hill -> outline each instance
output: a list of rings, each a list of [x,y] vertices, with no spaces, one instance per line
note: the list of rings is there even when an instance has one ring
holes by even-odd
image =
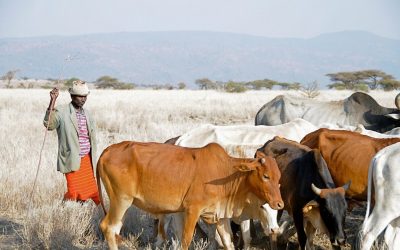
[[[400,77],[400,41],[381,37],[366,32],[352,31],[325,34],[309,39],[285,38],[271,38],[239,34],[212,32],[197,32],[184,31],[180,32],[144,32],[95,34],[75,36],[61,36],[22,38],[4,38],[0,40],[0,73],[13,69],[20,69],[18,75],[36,78],[60,78],[78,77],[92,82],[102,75],[110,75],[124,81],[140,84],[168,83],[175,84],[182,81],[192,86],[196,79],[207,77],[213,80],[225,81],[229,80],[246,81],[266,78],[281,81],[308,83],[317,79],[323,86],[330,82],[325,74],[334,72],[370,69],[379,69],[398,78]]]

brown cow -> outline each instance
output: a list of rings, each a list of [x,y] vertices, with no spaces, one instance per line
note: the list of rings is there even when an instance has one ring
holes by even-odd
[[[248,199],[255,195],[262,201],[268,202],[273,209],[283,209],[283,203],[279,189],[280,172],[274,158],[266,156],[262,153],[258,153],[256,159],[238,158],[230,157],[219,144],[212,143],[202,148],[186,148],[168,144],[131,142],[127,141],[112,145],[105,149],[99,159],[97,167],[97,178],[102,180],[110,200],[110,211],[101,222],[100,226],[111,250],[117,248],[116,235],[118,235],[122,226],[122,218],[126,211],[132,204],[152,214],[162,214],[176,212],[184,212],[182,243],[182,248],[187,249],[190,244],[196,223],[200,216],[206,223],[217,223],[217,230],[224,234],[223,227],[226,219],[236,215],[244,208]]]
[[[301,144],[305,145],[311,148],[319,149],[328,166],[331,175],[336,186],[341,186],[351,180],[351,186],[346,192],[346,196],[353,199],[361,201],[367,200],[367,190],[368,170],[371,160],[380,149],[400,141],[400,138],[375,138],[363,135],[355,132],[340,130],[331,130],[323,128],[315,131],[307,135],[302,139]]]

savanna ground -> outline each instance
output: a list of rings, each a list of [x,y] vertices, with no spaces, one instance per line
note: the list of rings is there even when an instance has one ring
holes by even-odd
[[[0,249],[102,249],[106,247],[98,227],[99,222],[104,214],[91,202],[82,205],[74,202],[61,203],[66,187],[64,176],[56,171],[57,139],[55,132],[49,132],[44,147],[36,186],[33,191],[33,186],[45,131],[42,120],[49,101],[49,90],[35,89],[0,89],[0,166]],[[179,135],[201,124],[210,123],[219,125],[236,124],[253,124],[256,113],[261,106],[279,94],[284,93],[300,97],[301,93],[294,91],[251,91],[239,94],[234,94],[212,91],[168,90],[155,91],[149,90],[118,91],[106,90],[92,90],[85,107],[91,110],[98,127],[98,149],[99,155],[104,148],[111,144],[126,140],[163,142],[168,139]],[[124,237],[122,248],[129,249],[153,249],[153,222],[150,216],[131,207],[127,214],[122,233]],[[347,217],[346,230],[349,242],[353,241],[363,220],[365,208],[358,208]],[[370,94],[382,105],[394,108],[394,98],[397,92],[372,91]],[[322,91],[316,99],[325,101],[332,100],[340,100],[350,95],[350,91]],[[266,238],[260,234],[254,241],[256,250],[268,248]],[[329,249],[329,243],[326,237],[318,237],[315,241],[318,249]],[[56,104],[64,104],[70,101],[69,93],[62,91]],[[206,242],[198,240],[192,245],[192,249],[205,249]],[[295,238],[291,238],[291,249],[295,248]],[[163,248],[174,248],[174,243]],[[352,248],[348,243],[344,249]]]

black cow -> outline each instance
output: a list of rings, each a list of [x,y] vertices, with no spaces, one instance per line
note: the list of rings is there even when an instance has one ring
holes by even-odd
[[[344,222],[346,213],[347,205],[345,198],[345,191],[349,186],[349,184],[336,188],[325,162],[318,150],[312,150],[306,146],[300,144],[280,137],[276,137],[268,142],[262,147],[257,150],[275,158],[281,171],[281,192],[285,205],[285,210],[293,217],[298,236],[298,239],[301,249],[305,249],[307,243],[307,248],[312,246],[312,239],[317,228],[322,232],[328,235],[333,246],[338,247],[345,243]]]
[[[347,125],[356,126],[361,123],[365,128],[379,132],[385,132],[400,126],[400,94],[395,97],[395,103],[398,109],[382,107],[369,95],[361,92],[357,92],[342,101],[328,102],[323,102],[306,99],[294,99],[287,96],[280,95],[264,105],[258,112],[255,119],[255,125],[276,125],[285,123],[297,118],[302,118],[318,126],[324,123],[331,123],[341,125]]]

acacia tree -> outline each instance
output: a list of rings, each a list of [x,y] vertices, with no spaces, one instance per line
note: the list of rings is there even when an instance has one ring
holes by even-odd
[[[109,76],[105,75],[107,76],[103,76],[97,79],[95,82],[96,87],[102,89],[133,89],[135,86],[135,84],[131,83],[125,83],[121,82],[116,78]]]
[[[4,74],[1,78],[2,80],[6,80],[7,82],[6,86],[7,88],[11,88],[11,80],[15,78],[16,74],[19,70],[17,69],[15,70],[11,70]]]
[[[197,79],[195,82],[195,84],[199,86],[199,88],[203,90],[203,89],[206,90],[213,89],[217,89],[217,85],[216,82],[213,81],[207,78],[200,78],[202,79]]]
[[[400,81],[393,79],[382,79],[381,81],[380,79],[380,84],[385,91],[397,90],[400,89]]]
[[[224,84],[224,89],[226,92],[233,93],[239,93],[247,91],[247,89],[244,83],[242,82],[229,81]]]
[[[255,90],[259,90],[263,88],[268,89],[272,89],[275,84],[276,86],[277,82],[269,79],[264,79],[262,80],[257,80],[251,81],[246,83],[246,86]]]
[[[378,70],[365,70],[359,72],[359,75],[366,80],[371,80],[366,82],[367,83],[369,88],[373,90],[378,88],[381,83],[382,80],[385,80],[386,83],[389,80],[394,80],[394,77],[391,75],[385,73],[385,72]]]
[[[118,83],[118,79],[110,76],[105,75],[107,76],[102,76],[98,78],[95,82],[96,87],[99,88],[105,89],[108,88],[114,88],[114,86]]]
[[[332,73],[325,75],[330,78],[330,80],[334,82],[331,86],[330,84],[329,87],[333,87],[334,88],[337,86],[342,86],[346,89],[355,89],[355,86],[360,83],[362,79],[360,74],[357,74],[357,72],[339,72],[337,73]]]
[[[359,90],[368,91],[368,89],[376,89],[380,86],[386,90],[389,88],[395,88],[397,83],[393,76],[385,73],[385,72],[378,70],[362,70],[364,71],[344,72],[332,73],[327,75],[334,83],[328,85],[329,88],[342,89]]]

